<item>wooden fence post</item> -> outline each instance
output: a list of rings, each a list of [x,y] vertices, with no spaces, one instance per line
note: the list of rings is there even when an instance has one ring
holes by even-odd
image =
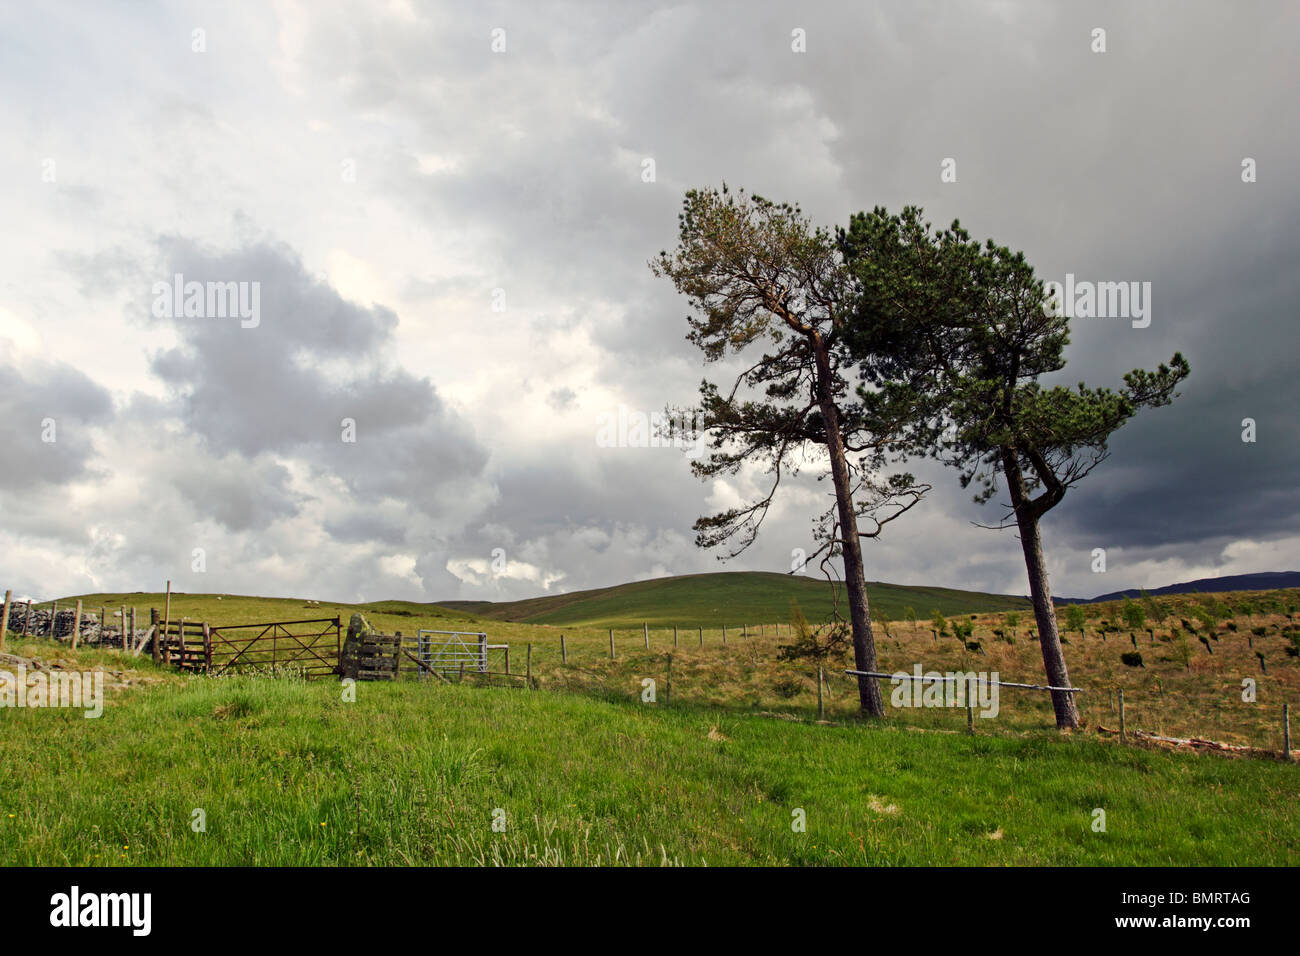
[[[824,719],[823,683],[824,679],[823,667],[819,665],[817,673],[817,691],[818,713],[818,720]]]
[[[505,665],[506,669],[505,674],[510,675],[511,674],[510,655],[510,649],[508,643],[505,649]]]
[[[1283,703],[1283,731],[1284,753],[1284,760],[1291,761],[1291,741],[1290,734],[1289,703]]]
[[[671,703],[672,680],[672,656],[670,653],[667,657],[667,674],[665,698],[665,704]]]
[[[674,624],[674,638],[673,642],[674,644],[674,648],[678,647],[678,625]]]
[[[131,625],[131,645],[130,650],[134,651],[135,647],[136,635],[138,627],[137,620],[137,611],[136,607],[132,606],[130,615]],[[205,636],[206,634],[206,624],[205,626]]]
[[[613,630],[612,628],[608,630],[609,641],[610,659],[615,660],[615,647]]]
[[[52,641],[56,638],[55,626],[57,618],[57,601],[52,602],[51,610],[50,629],[49,635]]]
[[[1118,691],[1118,698],[1120,729],[1120,738],[1121,742],[1126,742],[1126,718],[1124,697],[1124,693],[1121,687]]]
[[[2,615],[0,615],[0,651],[4,648],[7,633],[10,614],[12,591],[8,588],[5,592]]]
[[[727,644],[727,632],[725,624],[722,627],[722,642],[724,646]]]
[[[974,735],[973,714],[972,706],[969,700],[969,689],[967,693],[966,710],[967,730],[967,734]]]
[[[202,626],[204,651],[204,672],[210,672],[212,661],[212,655],[210,629],[209,624],[205,622]],[[132,627],[135,628],[135,610],[133,607],[132,612]]]
[[[567,665],[567,647],[564,634],[562,633],[560,637],[562,660],[563,665]]]
[[[531,642],[526,645],[526,686],[532,690],[532,670],[531,666],[532,650],[533,646]]]
[[[703,630],[701,625],[699,628],[699,646],[703,648]]]
[[[645,649],[649,650],[648,629],[648,623],[643,622],[643,633],[644,645]]]
[[[82,600],[75,601],[74,624],[71,640],[71,647],[74,651],[77,648],[81,625]]]
[[[163,618],[163,623],[162,636],[165,641],[170,620],[170,611],[171,581],[168,579],[166,587],[166,594]],[[155,663],[159,663],[162,659],[162,651],[156,633],[153,651],[153,656]]]
[[[186,651],[184,632],[185,617],[181,616],[178,622],[178,631],[180,663],[183,667]],[[273,635],[272,644],[272,669],[274,671],[276,643]]]

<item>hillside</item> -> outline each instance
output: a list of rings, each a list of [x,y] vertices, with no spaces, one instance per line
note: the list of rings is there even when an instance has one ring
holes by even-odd
[[[1300,572],[1260,572],[1199,579],[1146,590],[1149,595],[1156,596],[1183,594],[1234,592],[1300,588]],[[1142,590],[1134,588],[1105,594],[1090,599],[1090,603],[1119,600],[1125,597],[1137,598]]]
[[[1300,589],[1193,596],[1179,594],[1137,603],[1146,621],[1131,623],[1121,602],[1083,605],[1084,620],[1072,622],[1066,607],[1060,614],[1072,682],[1083,689],[1079,706],[1087,729],[1116,728],[1116,690],[1124,689],[1130,727],[1177,737],[1193,737],[1273,750],[1280,748],[1279,704],[1300,701]],[[344,624],[359,609],[380,632],[412,635],[420,629],[486,632],[495,646],[488,660],[493,673],[513,672],[513,680],[531,673],[534,687],[606,699],[638,695],[647,675],[671,684],[673,701],[730,712],[779,712],[810,718],[817,714],[816,662],[790,662],[781,655],[791,636],[787,621],[749,619],[744,631],[734,618],[726,627],[685,624],[683,632],[656,622],[643,634],[640,620],[628,626],[564,626],[490,619],[430,605],[384,602],[357,605],[224,595],[172,593],[171,618],[206,622],[218,628],[246,623],[339,617]],[[896,615],[888,626],[877,617],[876,646],[881,671],[909,671],[917,664],[943,671],[978,669],[998,672],[1007,680],[1033,681],[1043,670],[1031,613],[985,612],[972,616],[953,613],[939,631],[918,601],[919,622],[910,625]],[[1032,692],[1005,695],[996,726],[1003,733],[1033,732],[1053,725],[1050,700]],[[830,719],[851,719],[856,711],[856,685],[843,674],[852,657],[844,647],[826,660],[825,712]],[[149,608],[164,606],[162,593],[81,595],[91,613],[126,605],[148,620]],[[961,715],[942,707],[897,713],[907,724],[951,730],[961,728]],[[50,649],[47,638],[22,639],[19,618],[11,621],[9,652],[43,657]],[[1248,676],[1257,682],[1258,696],[1253,702],[1223,691]],[[974,645],[956,638],[953,625],[959,615]]]
[[[510,602],[440,601],[440,607],[498,621],[569,626],[622,627],[689,625],[717,626],[789,621],[791,600],[795,599],[810,622],[828,618],[832,609],[832,588],[823,578],[765,572],[726,572],[669,577]],[[936,609],[947,615],[1029,608],[1028,598],[940,588],[869,582],[868,588],[873,614],[885,613],[892,620],[901,620],[909,606],[924,618]]]

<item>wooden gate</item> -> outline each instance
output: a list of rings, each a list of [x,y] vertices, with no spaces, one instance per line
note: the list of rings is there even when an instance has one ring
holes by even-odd
[[[233,625],[209,628],[208,672],[214,675],[261,670],[295,670],[309,679],[337,674],[341,645],[339,617],[334,618]]]
[[[180,619],[155,626],[155,637],[162,662],[185,671],[198,672],[207,672],[211,665],[211,642],[209,634],[209,626],[205,623]]]

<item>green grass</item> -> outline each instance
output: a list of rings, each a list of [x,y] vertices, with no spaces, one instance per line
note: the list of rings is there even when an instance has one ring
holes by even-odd
[[[1087,737],[1061,737],[1050,731],[1018,737],[967,736],[850,724],[827,726],[693,708],[559,693],[423,683],[358,685],[356,703],[343,702],[338,683],[249,678],[169,678],[163,684],[120,692],[98,721],[60,710],[0,710],[0,862],[6,865],[701,864],[940,864],[1171,865],[1300,863],[1294,804],[1300,767],[1265,761],[1195,757],[1129,748]],[[789,822],[796,807],[807,812],[807,833],[794,833]],[[192,831],[193,810],[206,811],[206,833]],[[1106,833],[1091,829],[1096,807],[1106,810]],[[492,813],[505,810],[506,832],[493,832]]]
[[[495,620],[555,625],[617,628],[673,625],[714,627],[789,621],[791,600],[796,598],[809,620],[818,621],[830,616],[833,592],[828,582],[812,575],[792,575],[764,572],[731,572],[667,577],[598,589],[510,602],[441,602],[444,608]],[[918,587],[871,582],[867,588],[873,611],[899,620],[909,605],[925,618],[936,608],[946,614],[1026,609],[1031,607],[1027,598],[931,587]],[[846,601],[841,590],[841,607]]]
[[[173,594],[171,616],[222,624],[349,615],[358,608],[385,632],[423,627],[482,629],[512,646],[516,674],[531,643],[535,691],[422,682],[359,685],[357,703],[344,703],[333,681],[188,678],[120,653],[11,636],[6,651],[76,668],[96,666],[127,674],[100,721],[65,711],[0,709],[0,864],[480,864],[484,863],[1033,864],[1295,864],[1300,861],[1294,800],[1300,768],[1264,759],[1229,759],[1124,747],[1097,729],[1115,726],[1113,688],[1125,688],[1129,727],[1278,748],[1280,703],[1300,693],[1300,658],[1289,656],[1298,592],[1216,598],[1257,608],[1214,626],[1214,655],[1196,645],[1189,666],[1172,656],[1169,628],[1194,615],[1204,598],[1171,598],[1154,636],[1135,634],[1146,667],[1126,668],[1120,658],[1133,647],[1127,632],[1100,637],[1101,622],[1119,620],[1120,604],[1088,606],[1087,634],[1069,633],[1072,679],[1083,688],[1084,733],[1056,735],[1045,695],[1007,692],[997,721],[977,721],[978,736],[966,737],[960,711],[896,710],[878,725],[855,722],[855,686],[828,661],[827,725],[816,725],[816,684],[808,663],[783,663],[776,653],[789,635],[719,628],[683,630],[674,649],[671,629],[652,619],[648,651],[638,624],[616,630],[618,657],[610,661],[606,629],[488,620],[458,609],[394,602],[354,605],[223,595]],[[877,629],[882,668],[997,669],[1005,679],[1034,679],[1042,666],[1023,611],[1014,641],[996,637],[1006,617],[987,612],[971,623],[987,654],[970,654],[955,638],[930,634],[926,600],[911,599],[924,621]],[[129,606],[162,607],[162,594],[85,595],[85,608]],[[668,654],[673,658],[672,706],[639,703],[642,677],[655,676],[663,700]],[[1258,679],[1258,701],[1242,700],[1242,675]],[[793,809],[808,811],[808,832],[790,831]],[[207,813],[207,833],[189,829],[196,807]],[[505,834],[490,828],[494,807],[508,814]],[[1096,807],[1107,811],[1107,833],[1090,828]],[[560,661],[559,634],[567,636],[569,663]],[[1260,673],[1255,652],[1267,654],[1268,675]]]

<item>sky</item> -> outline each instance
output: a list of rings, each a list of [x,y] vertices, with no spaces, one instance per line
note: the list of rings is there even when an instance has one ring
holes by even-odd
[[[175,590],[359,601],[521,598],[675,574],[730,570],[790,571],[828,498],[815,466],[782,488],[754,546],[728,562],[694,544],[694,519],[760,494],[767,477],[758,469],[706,482],[692,476],[684,449],[604,440],[609,421],[692,403],[702,378],[726,382],[730,364],[708,365],[686,339],[688,304],[647,262],[676,243],[677,214],[686,189],[727,184],[800,205],[815,223],[834,228],[859,210],[921,205],[927,218],[1024,251],[1044,280],[1140,283],[1148,317],[1076,315],[1061,382],[1119,386],[1124,372],[1185,354],[1193,371],[1171,407],[1143,412],[1113,438],[1110,457],[1043,520],[1052,590],[1073,597],[1239,572],[1300,569],[1296,340],[1300,279],[1296,46],[1300,7],[1291,2],[1092,4],[1025,2],[410,3],[4,4],[0,9],[0,467],[0,587],[40,598],[96,591]],[[866,548],[866,579],[1026,594],[1025,568],[1014,532],[986,530],[1002,511],[973,503],[952,470],[922,466],[935,491]],[[175,282],[201,282],[201,316],[175,310]],[[208,284],[245,293],[243,312],[207,303]]]

